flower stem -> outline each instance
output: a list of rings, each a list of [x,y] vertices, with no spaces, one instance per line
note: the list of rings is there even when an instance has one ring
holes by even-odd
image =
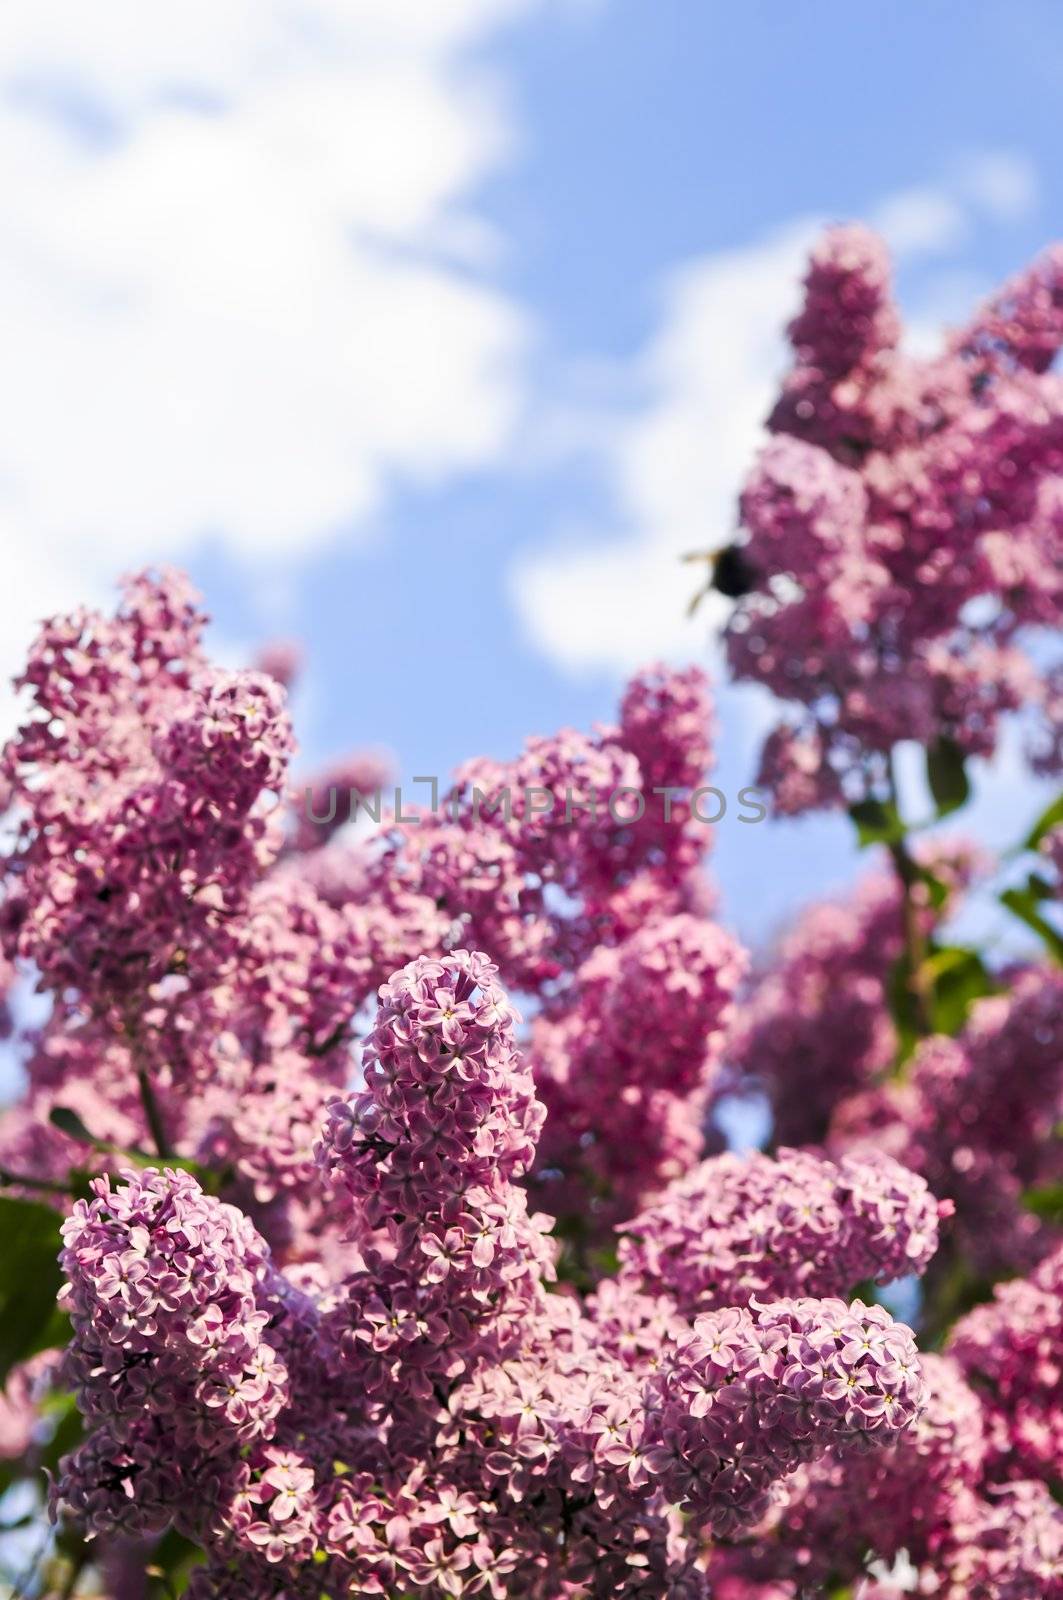
[[[154,1145],[159,1156],[164,1158],[172,1154],[166,1134],[159,1106],[146,1068],[141,1064],[137,1069],[137,1078],[141,1099]]]
[[[912,1020],[916,1033],[924,1037],[932,1034],[934,1030],[926,984],[925,965],[928,954],[927,938],[921,923],[914,890],[919,880],[918,866],[912,857],[905,833],[889,845],[889,850],[902,892],[902,913],[905,987],[910,1001]],[[889,769],[889,784],[894,810],[900,815],[893,758],[891,754]]]
[[[0,1186],[9,1187],[22,1187],[43,1192],[62,1194],[68,1196],[76,1192],[69,1182],[40,1179],[17,1173],[0,1167]]]

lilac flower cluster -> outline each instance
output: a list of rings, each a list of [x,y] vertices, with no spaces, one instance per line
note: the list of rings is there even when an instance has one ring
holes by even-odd
[[[1052,1135],[1063,1114],[1060,978],[1057,970],[1042,964],[1011,971],[1007,992],[977,1000],[956,1037],[933,1036],[920,1043],[900,1074],[895,1071],[899,1045],[890,992],[905,940],[903,886],[876,870],[848,901],[813,907],[782,940],[743,1005],[729,1045],[726,1082],[740,1089],[761,1088],[769,1095],[778,1143],[825,1143],[833,1155],[886,1152],[925,1179],[933,1193],[956,1208],[951,1231],[959,1250],[983,1272],[1027,1270],[1052,1242],[1053,1229],[1023,1203],[1025,1192],[1053,1186],[1063,1174],[1059,1145]],[[948,895],[936,908],[925,894],[913,906],[921,936],[928,941],[981,867],[979,854],[961,842],[923,852],[921,861]]]
[[[535,1076],[549,1113],[536,1178],[554,1211],[584,1210],[588,1203],[587,1185],[598,1195],[597,1214],[628,1215],[639,1200],[688,1168],[700,1152],[707,1101],[721,1057],[746,959],[731,937],[711,922],[686,914],[647,923],[617,946],[599,948],[578,970],[576,989],[565,1009],[555,1006],[536,1019],[531,1039]]]
[[[882,1284],[925,1269],[936,1250],[939,1217],[949,1211],[933,1199],[922,1179],[885,1155],[843,1159],[838,1165],[810,1153],[783,1149],[775,1156],[726,1154],[707,1159],[669,1187],[653,1206],[622,1226],[620,1250],[623,1280],[650,1294],[666,1294],[686,1317],[726,1306],[742,1306],[794,1292],[824,1296],[846,1295],[867,1279]]]
[[[792,1299],[756,1311],[730,1309],[698,1317],[658,1382],[660,1397],[653,1414],[648,1466],[661,1477],[668,1496],[688,1504],[694,1517],[722,1533],[732,1532],[767,1511],[770,1486],[795,1466],[827,1448],[859,1451],[890,1442],[914,1421],[925,1403],[923,1381],[911,1334],[880,1308],[855,1301]]]
[[[78,1201],[63,1227],[63,1266],[68,1281],[60,1302],[70,1314],[73,1335],[65,1366],[86,1419],[95,1426],[86,1444],[65,1462],[54,1500],[97,1532],[145,1533],[164,1527],[180,1507],[202,1498],[204,1485],[195,1481],[205,1471],[230,1477],[243,1447],[270,1437],[287,1398],[287,1371],[266,1336],[271,1313],[264,1304],[268,1262],[266,1248],[244,1214],[204,1197],[193,1177],[181,1171],[130,1173],[116,1190],[105,1177],[95,1181],[93,1201]]]
[[[1003,1486],[986,1478],[987,1445],[985,1420],[978,1396],[950,1358],[930,1355],[920,1359],[929,1395],[925,1411],[895,1443],[880,1451],[843,1457],[831,1452],[793,1474],[752,1536],[714,1554],[709,1566],[716,1593],[756,1593],[777,1584],[786,1597],[856,1584],[872,1558],[892,1567],[900,1557],[915,1574],[916,1592],[995,1600],[998,1595],[1056,1600],[1063,1590],[1063,1515],[1042,1480],[1022,1478]]]
[[[72,1164],[102,1165],[49,1121],[54,1109],[77,1113],[96,1138],[127,1148],[177,1149],[232,1175],[229,1190],[276,1245],[298,1252],[339,1231],[308,1175],[322,1109],[344,1083],[353,1023],[379,983],[417,954],[459,948],[473,936],[517,986],[560,1004],[560,982],[593,949],[621,941],[651,920],[681,913],[703,916],[709,897],[691,870],[705,838],[684,797],[710,763],[710,707],[702,674],[652,669],[629,686],[620,728],[537,741],[503,776],[512,785],[565,778],[583,795],[627,778],[645,788],[650,777],[667,789],[637,822],[617,824],[601,806],[575,828],[481,811],[471,779],[458,806],[415,828],[386,827],[367,845],[322,847],[265,813],[265,798],[283,787],[289,740],[274,677],[210,675],[198,644],[203,619],[178,579],[168,575],[133,580],[116,618],[78,617],[48,624],[27,676],[39,709],[5,753],[21,824],[7,862],[2,919],[12,955],[33,958],[60,998],[31,1060],[28,1102],[5,1119],[0,1140],[9,1169],[59,1181]],[[695,1157],[697,1100],[678,1090],[655,1095],[653,1121],[630,1120],[644,1143],[646,1170],[676,1170],[669,1149]],[[91,794],[92,838],[102,864],[92,870],[67,808],[61,828],[49,822],[50,794]],[[168,820],[151,837],[105,822],[132,789]],[[707,924],[687,938],[716,940],[726,964],[728,942]],[[65,878],[72,867],[91,881],[71,899]],[[62,921],[48,908],[58,894]]]
[[[926,1408],[910,1429],[889,1449],[856,1459],[829,1456],[801,1471],[787,1486],[784,1502],[769,1514],[757,1565],[804,1580],[826,1582],[831,1572],[859,1573],[868,1551],[891,1565],[903,1551],[911,1562],[932,1563],[942,1549],[954,1543],[957,1518],[967,1516],[981,1478],[985,1452],[983,1421],[978,1401],[953,1363],[939,1356],[925,1355],[920,1358],[928,1395]]]
[[[848,902],[818,904],[806,911],[779,944],[771,963],[762,971],[742,1013],[729,1055],[736,1081],[754,1084],[769,1093],[778,1140],[789,1145],[823,1140],[837,1101],[873,1082],[894,1060],[897,1036],[885,1000],[890,964],[899,958],[903,941],[901,899],[896,881],[884,871],[865,879]]]
[[[945,1556],[945,1586],[940,1592],[949,1600],[1025,1600],[1036,1595],[1042,1600],[1059,1600],[1063,1592],[1063,1513],[1043,1481],[1023,1481],[993,1492],[988,1499],[969,1502],[966,1517],[957,1522],[953,1541]]]
[[[922,1173],[935,1193],[954,1202],[957,1232],[966,1254],[985,1271],[1027,1269],[1052,1242],[1052,1228],[1023,1204],[1025,1191],[1058,1182],[1063,1173],[1063,1157],[1053,1133],[1063,1114],[1063,975],[1051,968],[1033,967],[1015,975],[1010,992],[978,1001],[958,1037],[932,1036],[917,1051],[906,1079],[837,1109],[833,1143],[860,1152],[887,1139],[893,1152],[911,1168]]]
[[[352,1228],[362,1247],[366,1268],[348,1283],[346,1303],[336,1313],[344,1321],[341,1347],[370,1390],[405,1391],[419,1403],[491,1352],[493,1338],[502,1352],[552,1263],[543,1236],[550,1219],[528,1215],[524,1192],[515,1184],[531,1164],[544,1111],[514,1047],[512,1010],[496,979],[496,967],[481,955],[460,951],[436,961],[421,957],[381,988],[381,1005],[363,1054],[364,1092],[331,1105],[319,1159],[352,1200]]]
[[[267,823],[257,803],[262,792],[280,785],[292,737],[276,684],[256,674],[207,671],[199,652],[200,615],[179,578],[133,579],[114,621],[87,612],[45,624],[20,683],[31,693],[31,717],[3,753],[3,775],[10,786],[17,831],[7,864],[3,922],[7,953],[33,962],[54,990],[73,988],[99,1008],[125,999],[184,963],[197,948],[224,951],[228,929],[264,859]]]
[[[298,851],[309,851],[325,846],[337,831],[356,816],[359,803],[376,797],[392,777],[391,763],[381,755],[370,752],[356,752],[315,774],[303,791],[302,802],[295,807],[293,848]]]
[[[995,1477],[1057,1477],[1063,1456],[1063,1247],[1059,1247],[1041,1262],[1029,1279],[1014,1279],[997,1286],[992,1302],[975,1307],[952,1329],[948,1349],[980,1396],[986,1417],[991,1468]]]
[[[895,1061],[899,1040],[889,1001],[893,973],[905,947],[907,910],[921,939],[928,942],[943,919],[959,908],[967,888],[989,868],[986,854],[962,839],[939,840],[915,853],[916,865],[928,872],[944,894],[935,906],[925,882],[916,882],[907,907],[905,889],[885,863],[869,872],[846,898],[818,903],[803,912],[763,964],[744,1003],[728,1049],[731,1078],[737,1088],[756,1086],[770,1098],[776,1141],[785,1144],[823,1143],[838,1109],[874,1087]]]
[[[25,1455],[43,1432],[38,1402],[48,1388],[57,1364],[56,1353],[50,1350],[41,1352],[15,1365],[8,1375],[0,1395],[0,1463],[14,1462]]]
[[[571,1212],[601,1201],[594,1229],[607,1228],[609,1205],[616,1216],[697,1158],[706,1099],[740,971],[738,947],[706,918],[712,899],[695,870],[707,831],[692,815],[690,797],[711,763],[711,703],[702,673],[656,667],[636,676],[624,694],[619,727],[532,740],[515,763],[472,762],[459,771],[453,793],[411,825],[386,824],[371,841],[290,855],[283,866],[341,914],[347,932],[345,970],[360,999],[417,954],[474,946],[489,953],[506,982],[538,998],[543,1013],[535,1025],[535,1069],[561,1143],[550,1134],[538,1162],[545,1204]],[[629,785],[646,800],[642,815],[618,820],[607,806],[610,794]],[[606,1103],[615,1099],[628,1131],[595,1141],[593,1127]],[[577,797],[572,807],[525,805],[535,793]],[[617,1164],[609,1152],[627,1145],[626,1157]],[[606,1184],[612,1198],[587,1195]]]
[[[206,1195],[188,1172],[129,1171],[117,1186],[101,1177],[62,1227],[73,1339],[64,1363],[91,1432],[61,1466],[52,1506],[97,1538],[146,1536],[173,1522],[208,1551],[207,1593],[307,1593],[308,1562],[317,1582],[384,1595],[411,1586],[442,1594],[511,1594],[513,1573],[526,1567],[528,1592],[637,1596],[704,1592],[698,1529],[735,1530],[763,1514],[774,1485],[824,1452],[884,1448],[917,1419],[924,1397],[912,1334],[880,1308],[804,1297],[699,1317],[692,1328],[670,1295],[648,1296],[621,1278],[586,1301],[544,1292],[554,1266],[546,1219],[529,1215],[520,1180],[529,1172],[544,1112],[514,1043],[514,1013],[486,956],[463,951],[414,961],[385,985],[363,1056],[364,1089],[331,1106],[317,1156],[334,1198],[342,1194],[359,1255],[335,1276],[316,1267],[279,1272],[245,1213]]]
[[[796,361],[768,424],[776,436],[761,455],[742,495],[743,558],[754,577],[729,626],[730,661],[735,674],[765,684],[796,711],[767,741],[760,781],[773,787],[783,812],[861,799],[882,775],[874,764],[900,739],[931,745],[943,735],[968,754],[991,755],[1001,714],[1051,699],[1051,680],[1040,675],[1018,643],[1022,628],[1054,623],[1063,594],[1063,520],[1058,487],[1063,461],[1063,412],[1058,384],[1047,368],[1063,340],[1063,251],[1051,251],[1011,284],[934,360],[919,360],[902,351],[884,247],[868,229],[847,227],[830,230],[812,254],[803,310],[789,328]]]
[[[391,823],[367,844],[336,847],[299,864],[322,896],[349,915],[366,957],[367,996],[406,960],[444,948],[476,947],[492,955],[506,981],[530,993],[556,983],[594,949],[634,930],[644,918],[704,909],[705,895],[695,870],[705,848],[707,830],[692,814],[689,796],[711,764],[711,703],[704,675],[695,669],[678,672],[657,667],[637,676],[627,688],[619,728],[602,727],[589,736],[571,730],[529,741],[523,754],[511,763],[476,761],[459,768],[451,793],[411,824]],[[642,815],[610,812],[609,798],[623,788],[645,797]],[[649,718],[655,719],[655,738],[648,737]]]

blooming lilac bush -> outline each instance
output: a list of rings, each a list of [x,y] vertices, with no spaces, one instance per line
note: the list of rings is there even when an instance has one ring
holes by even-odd
[[[1063,806],[1055,805],[1018,841],[1023,870],[999,895],[1030,941],[1007,961],[950,941],[947,920],[966,894],[990,892],[996,865],[967,838],[913,838],[894,780],[897,742],[922,744],[938,822],[967,798],[967,758],[993,750],[1007,711],[1033,710],[1031,763],[1058,772],[1059,676],[1030,635],[1056,620],[1063,587],[1063,404],[1050,364],[1063,334],[1063,257],[1049,253],[928,363],[903,354],[881,245],[856,229],[833,231],[815,253],[770,442],[741,497],[744,531],[719,584],[737,596],[727,640],[733,671],[768,685],[792,713],[768,739],[760,772],[778,814],[843,805],[877,862],[847,900],[810,908],[774,951],[753,961],[718,919],[694,797],[712,764],[713,704],[701,671],[653,667],[631,680],[614,725],[533,738],[512,762],[467,762],[442,804],[351,832],[329,792],[371,796],[388,774],[381,757],[358,754],[297,786],[285,690],[299,669],[292,646],[264,651],[254,671],[221,672],[204,657],[199,603],[174,573],[131,578],[112,617],[85,612],[44,624],[22,681],[26,717],[4,751],[0,1009],[25,1062],[25,1090],[0,1121],[4,1258],[0,1454],[7,1480],[38,1483],[54,1528],[22,1592],[239,1599],[487,1595],[532,1600],[872,1600],[911,1591],[952,1600],[1042,1600],[1063,1595],[1062,942],[1058,922]],[[727,1104],[756,1095],[771,1113],[763,1150],[726,1150]],[[11,991],[34,979],[49,1005],[31,1029]]]

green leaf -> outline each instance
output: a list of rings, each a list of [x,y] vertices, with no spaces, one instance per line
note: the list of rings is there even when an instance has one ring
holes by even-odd
[[[34,1355],[43,1351],[61,1348],[69,1344],[72,1334],[72,1326],[67,1312],[55,1305],[40,1330],[28,1354]]]
[[[13,1365],[46,1346],[41,1342],[56,1311],[56,1298],[63,1281],[58,1261],[62,1217],[57,1211],[34,1202],[0,1196],[0,1228],[5,1245],[0,1254],[0,1382],[4,1382]]]
[[[927,888],[930,905],[934,911],[939,911],[944,908],[949,898],[950,891],[947,885],[928,868],[918,863],[913,863],[917,880]]]
[[[989,973],[977,952],[961,946],[951,946],[935,950],[923,965],[926,976],[931,1020],[936,1033],[951,1035],[958,1033],[966,1022],[969,1010],[975,1001],[994,992],[995,987]]]
[[[925,998],[925,1023],[922,1017],[906,954],[902,955],[891,967],[886,984],[886,998],[898,1038],[898,1066],[902,1067],[914,1051],[928,1023],[934,1034],[954,1035],[961,1030],[975,1001],[997,991],[992,977],[977,952],[962,946],[947,946],[933,949],[920,968],[920,992]]]
[[[1021,1197],[1025,1209],[1044,1220],[1056,1225],[1063,1225],[1063,1184],[1051,1184],[1026,1190]]]
[[[135,1147],[124,1149],[93,1135],[76,1112],[66,1106],[54,1106],[49,1113],[49,1121],[69,1137],[115,1159],[125,1165],[178,1169],[193,1174],[206,1193],[217,1194],[229,1179],[229,1173],[208,1168],[193,1159],[172,1155],[163,1156]],[[75,1186],[80,1192],[88,1193],[87,1181],[96,1174],[88,1174],[79,1170],[71,1175]]]
[[[877,843],[898,843],[905,835],[904,825],[896,808],[892,803],[875,800],[864,800],[849,807],[849,814],[857,828],[858,841],[861,848]]]
[[[619,1271],[620,1263],[618,1251],[615,1245],[611,1243],[594,1249],[589,1252],[590,1264],[596,1277],[615,1277]]]
[[[906,956],[902,955],[890,968],[886,984],[886,996],[888,1008],[898,1037],[898,1066],[902,1066],[911,1056],[921,1036],[918,1004],[911,985],[909,964]]]
[[[69,1137],[79,1142],[94,1146],[100,1143],[89,1131],[77,1113],[65,1106],[53,1106],[49,1114],[49,1122]]]
[[[205,1560],[204,1551],[171,1528],[160,1540],[151,1554],[145,1570],[147,1575],[154,1580],[150,1591],[153,1595],[180,1596],[187,1586],[194,1568]]]
[[[1013,888],[1003,891],[1000,896],[1000,902],[1038,935],[1057,964],[1063,965],[1063,935],[1038,911],[1038,896],[1028,884],[1024,889]]]
[[[939,818],[949,814],[963,806],[969,798],[970,786],[965,767],[963,752],[953,740],[943,736],[927,753],[926,767],[929,786],[937,807],[937,814]]]
[[[1063,795],[1060,796],[1050,804],[1037,820],[1024,842],[1024,848],[1029,850],[1036,849],[1043,838],[1057,826],[1063,824]]]
[[[54,1420],[53,1432],[41,1455],[41,1465],[56,1476],[61,1458],[76,1449],[84,1438],[83,1421],[73,1394],[65,1391],[55,1391],[46,1398],[42,1408],[46,1417]]]

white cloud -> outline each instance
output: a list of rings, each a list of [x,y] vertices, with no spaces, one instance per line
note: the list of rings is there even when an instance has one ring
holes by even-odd
[[[1028,158],[1016,152],[990,152],[972,159],[963,171],[962,180],[971,200],[994,218],[1006,222],[1022,220],[1034,211],[1039,201],[1039,183],[1035,168]]]
[[[118,566],[173,555],[210,532],[250,559],[295,554],[366,514],[396,476],[432,480],[498,456],[520,402],[525,320],[482,273],[494,239],[471,205],[474,184],[507,156],[511,135],[495,83],[468,53],[531,0],[191,0],[163,14],[139,0],[5,0],[0,14],[0,521],[8,571],[18,576],[0,601],[0,669],[9,672],[23,651],[29,618],[92,592]]]
[[[625,414],[573,426],[577,445],[596,453],[616,506],[615,524],[602,535],[571,528],[513,570],[512,592],[526,631],[543,652],[571,674],[603,669],[622,675],[657,655],[673,659],[706,658],[706,632],[715,636],[730,607],[717,596],[709,596],[691,620],[683,612],[705,571],[681,563],[683,552],[722,546],[734,535],[738,489],[763,435],[763,423],[788,360],[782,332],[799,303],[805,256],[822,220],[801,218],[746,247],[719,252],[688,263],[665,284],[658,327],[624,381],[642,396]],[[968,232],[972,190],[980,184],[980,204],[994,191],[999,207],[1008,185],[1017,202],[1020,169],[1004,157],[985,157],[967,167],[963,184],[908,189],[886,197],[869,215],[899,258],[948,252],[961,243]]]
[[[872,213],[869,221],[890,243],[893,250],[899,254],[928,252],[941,253],[953,250],[964,241],[969,229],[969,220],[964,208],[954,197],[933,186],[923,186],[902,191],[890,197]]]
[[[513,594],[533,640],[565,669],[578,672],[603,666],[622,674],[655,656],[689,656],[703,653],[705,628],[721,615],[711,597],[692,619],[683,619],[686,605],[704,573],[680,560],[685,552],[725,544],[734,532],[737,485],[755,449],[784,357],[781,331],[796,302],[803,258],[815,226],[799,222],[755,245],[706,257],[674,274],[664,293],[661,326],[637,362],[645,404],[615,425],[604,449],[604,466],[613,487],[624,531],[608,542],[590,540],[575,530],[548,550],[522,563],[513,575]]]

